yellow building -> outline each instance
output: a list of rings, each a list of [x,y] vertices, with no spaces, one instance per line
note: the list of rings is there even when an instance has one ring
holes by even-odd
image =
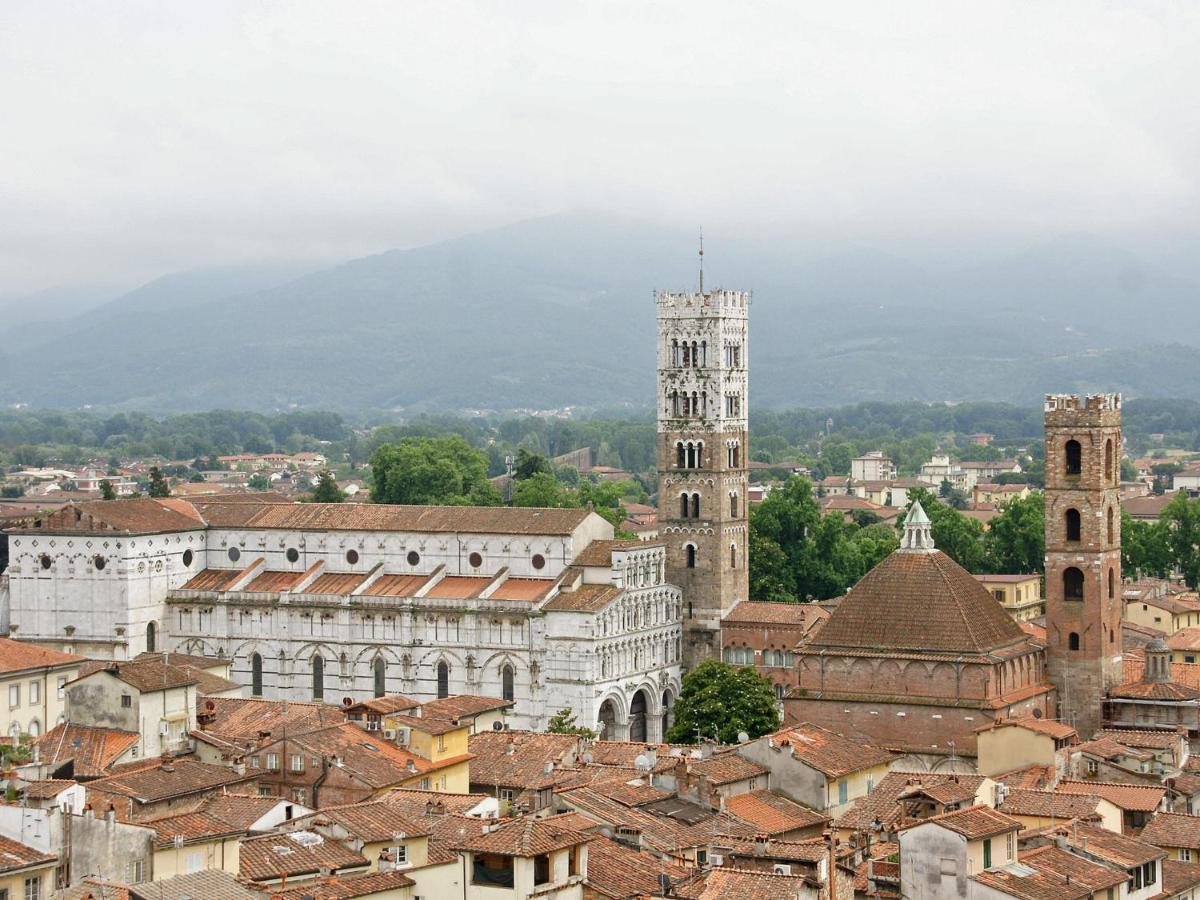
[[[1155,814],[1139,836],[1143,840],[1167,851],[1169,859],[1193,863],[1200,862],[1200,817],[1160,812]]]
[[[431,782],[438,786],[429,789],[447,793],[466,793],[469,789],[469,744],[470,724],[456,720],[436,719],[400,714],[384,717],[384,735],[391,733],[398,745],[436,765],[437,769]]]
[[[86,658],[6,638],[0,638],[0,734],[19,740],[24,734],[35,739],[65,720],[65,685],[77,677],[80,664],[86,662]],[[20,896],[10,894],[10,900]]]
[[[930,818],[899,832],[902,897],[936,896],[962,896],[953,890],[960,879],[1017,862],[1017,833],[1021,827],[1021,822],[985,806],[972,806]]]
[[[143,824],[156,830],[152,863],[152,880],[157,881],[179,875],[214,869],[238,875],[240,858],[240,843],[247,833],[240,829],[231,831],[228,826],[201,814],[186,814],[165,819],[148,821]]]
[[[296,819],[297,827],[311,830],[327,838],[351,847],[367,859],[373,872],[394,869],[422,868],[428,864],[430,828],[407,816],[384,799],[370,802],[323,808],[318,812]]]
[[[5,837],[0,836],[0,896],[12,900],[42,900],[55,890],[54,870],[57,864],[57,857]]]
[[[1171,652],[1171,662],[1196,663],[1200,658],[1200,625],[1179,629],[1167,639],[1167,645]]]
[[[1122,834],[1123,816],[1122,810],[1110,801],[1096,795],[1066,794],[1056,792],[1014,789],[1006,791],[998,810],[1020,822],[1026,830],[1034,830],[1059,824],[1075,818],[1096,822],[1105,829],[1118,834]]]
[[[1194,593],[1152,597],[1126,597],[1124,615],[1126,620],[1161,632],[1169,636],[1173,635],[1182,629],[1200,626],[1200,602]]]
[[[1041,583],[1041,576],[1036,574],[1022,575],[995,574],[974,576],[992,595],[1018,623],[1028,621],[1045,614],[1045,604]]]
[[[1062,723],[1042,718],[1025,717],[995,722],[977,731],[977,770],[982,774],[992,776],[1033,765],[1060,768],[1067,761],[1061,758],[1061,752],[1077,740],[1076,729]]]

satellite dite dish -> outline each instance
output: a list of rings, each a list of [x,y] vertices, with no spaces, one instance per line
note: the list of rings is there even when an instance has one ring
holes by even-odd
[[[348,696],[342,698],[342,706],[347,707],[353,705],[353,700]]]
[[[651,768],[650,767],[650,761],[648,757],[644,755],[639,755],[634,759],[635,766],[639,771]]]
[[[737,734],[737,740],[739,744],[744,744],[748,742],[750,738],[747,732],[742,731]]]
[[[504,725],[501,721],[497,720],[492,723],[492,729],[495,731],[500,731],[504,729]]]
[[[666,873],[660,873],[658,877],[659,883],[660,893],[666,896],[668,895],[671,887],[671,883],[670,876]]]
[[[1044,715],[1042,709],[1034,709],[1033,714],[1034,719],[1041,719]]]
[[[590,751],[584,753],[583,758],[585,765],[591,765],[595,759],[593,755]]]

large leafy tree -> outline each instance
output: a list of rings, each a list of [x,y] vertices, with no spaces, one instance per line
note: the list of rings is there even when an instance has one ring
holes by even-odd
[[[1170,526],[1161,518],[1153,522],[1149,522],[1135,519],[1122,510],[1121,526],[1122,570],[1124,575],[1131,578],[1152,577],[1167,578],[1173,567]]]
[[[487,455],[472,448],[459,436],[431,438],[405,437],[395,444],[385,444],[378,447],[371,456],[372,478],[372,501],[378,503],[418,504],[500,505],[499,494],[487,478]]]
[[[169,484],[166,478],[158,467],[151,467],[149,471],[149,477],[148,496],[155,498],[162,498],[169,497],[171,492]]]
[[[768,495],[764,501],[752,508],[750,515],[749,560],[750,595],[757,600],[793,600],[824,599],[840,595],[896,547],[898,540],[893,529],[881,524],[847,522],[840,514],[823,516],[808,479],[793,477]]]
[[[750,667],[734,668],[721,661],[709,659],[701,663],[684,677],[680,696],[675,707],[675,722],[666,734],[666,741],[674,743],[694,743],[698,738],[714,738],[721,743],[734,743],[743,730],[752,738],[775,731],[780,723],[771,683]]]
[[[1174,564],[1183,575],[1187,586],[1194,591],[1200,584],[1200,499],[1191,499],[1181,491],[1163,510],[1161,517],[1167,529],[1168,540]]]
[[[344,501],[346,495],[340,488],[333,473],[327,469],[319,473],[317,482],[311,496],[312,502],[323,503],[339,503]]]
[[[1024,574],[1044,571],[1045,541],[1044,496],[1039,491],[1023,498],[1015,498],[1005,503],[1000,514],[991,520],[988,531],[983,536],[985,564],[990,572],[1008,574]]]

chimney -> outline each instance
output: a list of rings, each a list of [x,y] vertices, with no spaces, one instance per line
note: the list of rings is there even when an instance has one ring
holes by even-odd
[[[646,748],[645,752],[651,771],[657,765],[658,749],[656,745],[649,744]]]
[[[380,853],[377,866],[379,873],[387,873],[395,870],[395,864],[389,851],[384,851]]]
[[[706,739],[701,742],[701,759],[710,759],[713,751],[713,741]]]
[[[105,814],[105,819],[106,823],[111,824],[115,822],[115,807],[111,802]]]
[[[514,737],[510,735],[507,742],[507,754],[511,756],[515,754],[515,741]]]
[[[417,770],[417,768],[414,760],[410,759],[406,761],[406,768],[407,772],[411,773],[415,773]]]
[[[236,775],[244,775],[246,772],[246,766],[244,757],[237,757],[234,762],[232,768]]]
[[[754,837],[756,848],[763,852],[770,845],[770,835],[763,833],[757,833]]]

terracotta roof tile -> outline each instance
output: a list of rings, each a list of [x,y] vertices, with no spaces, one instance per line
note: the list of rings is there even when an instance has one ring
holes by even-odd
[[[445,818],[432,813],[429,807],[429,803],[438,804],[444,813],[465,815],[481,803],[488,799],[488,795],[480,793],[452,794],[408,788],[399,788],[389,792],[381,798],[381,802],[386,803],[410,818],[423,821],[425,827],[429,827],[429,821],[420,817]]]
[[[282,802],[282,798],[272,796],[266,797],[248,794],[230,793],[223,792],[206,797],[201,808],[204,812],[236,828],[248,830],[260,819]]]
[[[1003,803],[997,808],[1005,815],[1061,819],[1088,818],[1099,815],[1098,808],[1101,798],[1097,795],[1073,794],[1065,794],[1052,791],[1034,790],[1010,789]]]
[[[314,756],[337,756],[341,769],[374,789],[386,788],[415,776],[471,759],[469,754],[442,760],[436,763],[410,752],[361,729],[352,723],[344,723],[306,732],[301,735],[287,734],[286,739],[290,746],[300,747]]]
[[[722,619],[722,624],[773,625],[793,625],[806,629],[817,623],[825,621],[829,616],[829,612],[814,604],[759,601],[739,601]]]
[[[789,749],[793,757],[830,778],[836,778],[864,769],[888,764],[897,758],[896,754],[878,747],[853,740],[812,723],[798,723],[757,740],[766,742],[772,748]]]
[[[0,638],[0,675],[7,675],[33,669],[66,667],[87,661],[85,657],[36,646],[32,644],[7,638]]]
[[[1100,796],[1124,810],[1147,812],[1153,812],[1160,806],[1166,794],[1166,787],[1160,786],[1123,784],[1107,782],[1062,780],[1056,790],[1066,794],[1084,794]]]
[[[829,821],[827,817],[772,791],[766,790],[757,790],[729,797],[725,803],[725,811],[748,822],[764,833],[770,835],[780,834],[800,829],[820,826]]]
[[[139,734],[112,729],[70,724],[60,724],[40,738],[35,743],[41,761],[53,772],[70,762],[72,766],[73,776],[77,779],[97,778],[105,774],[118,758],[138,742]]]
[[[401,695],[387,695],[356,702],[345,708],[347,713],[366,712],[382,715],[386,715],[415,709],[421,705],[420,701]]]
[[[734,753],[727,753],[705,759],[690,762],[689,771],[694,775],[703,775],[711,785],[723,785],[770,774],[769,770],[759,764],[746,759]]]
[[[1162,848],[1181,848],[1200,849],[1200,817],[1159,812],[1146,825],[1139,836],[1143,840]]]
[[[476,756],[471,765],[470,778],[472,784],[516,787],[524,789],[540,789],[553,786],[555,779],[553,770],[546,772],[548,764],[553,764],[553,769],[571,762],[581,742],[577,736],[513,731],[483,732],[471,735],[469,739],[469,750]]]
[[[247,592],[258,592],[273,593],[290,589],[304,578],[305,572],[299,572],[268,570],[265,569],[239,590]]]
[[[618,779],[593,781],[590,786],[598,793],[626,806],[639,806],[668,798],[671,794],[656,787],[641,778],[635,778],[631,780]]]
[[[399,574],[386,574],[381,576],[369,585],[363,592],[365,596],[408,597],[413,596],[420,587],[428,580],[429,576],[425,575]]]
[[[622,900],[644,894],[652,895],[659,891],[659,877],[664,873],[675,882],[685,878],[693,871],[678,865],[664,862],[653,854],[632,849],[606,837],[595,835],[588,846],[588,872],[587,885],[600,896]],[[566,817],[555,817],[552,821]]]
[[[235,875],[218,869],[206,869],[149,882],[144,882],[134,887],[136,900],[192,900],[197,897],[206,900],[262,900],[262,894],[239,881]],[[114,900],[114,892],[110,889],[91,891],[91,900]],[[59,897],[55,900],[69,900],[64,897]],[[70,900],[82,900],[73,896]]]
[[[509,577],[503,582],[489,595],[489,599],[533,602],[541,599],[554,587],[555,581],[548,578],[543,579],[535,578],[517,578]]]
[[[181,586],[179,590],[198,590],[218,592],[226,591],[233,584],[244,574],[245,569],[226,569],[206,568],[195,575]]]
[[[561,591],[542,606],[542,610],[551,611],[578,612],[598,612],[623,593],[622,589],[612,585],[590,584],[581,584],[573,590]]]
[[[421,715],[439,719],[461,719],[492,711],[511,708],[513,701],[478,695],[460,694],[425,702],[421,707]]]
[[[645,549],[652,546],[662,546],[636,540],[594,540],[585,547],[573,560],[572,565],[586,567],[602,567],[606,568],[612,566],[612,551],[618,550]]]
[[[131,535],[165,533],[200,530],[205,526],[196,514],[190,515],[180,512],[177,507],[185,501],[177,501],[167,505],[155,499],[135,498],[106,501],[92,501],[79,504],[71,503],[34,519],[31,523],[11,530],[17,533],[84,534],[114,534]]]
[[[34,848],[6,837],[0,835],[0,873],[11,872],[31,866],[57,862],[57,857],[51,854],[46,854]]]
[[[698,900],[762,900],[767,897],[787,900],[809,897],[812,893],[804,877],[779,875],[756,871],[741,870],[719,867],[713,869],[708,876],[704,888],[697,896]]]
[[[445,576],[424,595],[430,598],[455,599],[469,599],[475,597],[494,580],[490,577],[460,576]]]
[[[1180,742],[1180,735],[1174,731],[1149,731],[1126,729],[1106,729],[1100,732],[1101,736],[1113,739],[1126,746],[1146,749],[1171,750],[1179,746]]]
[[[1181,896],[1183,892],[1192,887],[1200,886],[1200,864],[1185,862],[1167,858],[1161,862],[1162,875],[1161,882],[1165,894],[1171,897]]]
[[[308,503],[228,503],[223,496],[192,500],[208,523],[246,528],[313,530],[429,532],[451,532],[485,534],[568,535],[580,526],[592,512],[582,509],[548,509],[513,507],[405,506],[401,505],[344,503],[334,504]]]
[[[616,802],[587,786],[558,794],[560,800],[569,807],[600,824],[616,829],[635,829],[641,836],[644,845],[660,853],[668,853],[690,844],[687,838],[688,828],[684,823],[648,811],[638,807],[628,807]]]
[[[994,890],[1022,900],[1086,900],[1091,897],[1093,891],[1082,885],[1072,884],[1064,877],[1051,872],[1036,871],[1029,875],[1007,869],[994,869],[984,871],[972,876],[973,880]]]
[[[580,845],[591,840],[591,835],[562,827],[550,821],[526,817],[501,825],[484,834],[470,837],[458,844],[457,848],[477,853],[488,853],[513,857],[530,858],[565,848]]]
[[[275,900],[303,900],[310,897],[314,900],[345,900],[377,894],[391,894],[397,890],[415,885],[415,881],[401,871],[395,870],[386,873],[376,872],[340,878],[317,879],[304,882],[301,886],[289,888],[285,890],[271,890],[269,896]]]
[[[1145,841],[1113,832],[1097,826],[1074,823],[1069,827],[1061,825],[1053,829],[1044,829],[1042,833],[1062,836],[1070,846],[1082,849],[1086,846],[1088,853],[1105,861],[1126,868],[1160,859],[1166,855],[1164,851]]]
[[[91,660],[80,666],[79,681],[98,672],[105,672],[142,693],[153,692],[188,685],[198,684],[199,679],[193,671],[165,663],[160,656],[138,658],[131,661]]]
[[[335,594],[342,595],[349,594],[361,584],[367,575],[356,573],[340,573],[326,572],[317,577],[309,586],[304,589],[305,594]]]
[[[895,551],[883,560],[848,592],[804,652],[816,652],[835,647],[917,650],[927,652],[983,653],[1021,643],[1028,639],[1008,614],[978,581],[941,551],[925,552]]]
[[[162,762],[132,771],[113,775],[87,783],[88,790],[126,796],[144,804],[209,791],[253,780],[253,775],[235,773],[231,768],[204,763],[193,759],[178,759],[171,762]]]
[[[1102,759],[1109,760],[1126,757],[1142,761],[1147,761],[1154,758],[1152,753],[1123,745],[1107,737],[1102,737],[1095,740],[1082,743],[1072,748],[1073,752],[1094,756]]]
[[[1029,765],[992,776],[994,781],[1003,783],[1011,789],[1016,790],[1029,790],[1038,791],[1049,788],[1058,779],[1054,767],[1050,766]]]
[[[311,832],[295,831],[246,839],[241,842],[239,875],[251,881],[272,881],[284,876],[291,878],[298,876],[315,874],[323,868],[336,872],[365,868],[369,863],[363,856],[348,849],[336,841],[328,840]]]
[[[231,824],[203,811],[192,811],[157,818],[142,820],[139,824],[155,829],[155,844],[158,849],[166,849],[174,845],[177,841],[184,844],[210,841],[220,838],[228,838],[245,834],[248,829]]]
[[[27,782],[19,791],[27,799],[48,799],[56,797],[68,788],[77,784],[76,780],[68,779],[45,779]]]
[[[1057,740],[1066,740],[1077,736],[1076,730],[1072,727],[1063,723],[1049,719],[1028,716],[1012,719],[1002,719],[977,729],[979,732],[992,730],[1003,727],[1016,726],[1032,731],[1049,736]]]
[[[1190,687],[1173,682],[1140,682],[1122,684],[1110,689],[1109,694],[1113,697],[1123,699],[1182,701],[1194,700],[1200,698],[1200,689]]]
[[[1122,870],[1099,864],[1055,846],[1046,846],[1019,853],[1019,862],[1043,872],[1051,873],[1080,884],[1094,892],[1116,886],[1128,880],[1128,874]]]
[[[428,835],[430,830],[407,816],[395,805],[382,800],[333,807],[322,807],[314,816],[336,822],[355,837],[369,843],[389,840],[396,832],[405,832],[411,836]]]
[[[295,735],[345,721],[345,715],[341,708],[324,704],[258,699],[211,697],[205,703],[205,720],[201,727],[202,732],[232,744],[244,747],[258,745],[261,734],[273,735],[286,729],[289,734]],[[206,708],[209,703],[213,704],[211,710]]]
[[[982,776],[961,774],[919,773],[893,771],[884,776],[868,796],[856,800],[848,810],[834,822],[835,828],[859,830],[871,827],[876,818],[886,825],[894,824],[900,816],[902,799],[915,793],[951,787],[956,797],[955,802],[971,801],[986,779]]]
[[[1021,823],[1011,817],[986,806],[976,805],[940,814],[925,819],[913,826],[935,823],[963,836],[969,841],[999,834],[1022,828]]]

